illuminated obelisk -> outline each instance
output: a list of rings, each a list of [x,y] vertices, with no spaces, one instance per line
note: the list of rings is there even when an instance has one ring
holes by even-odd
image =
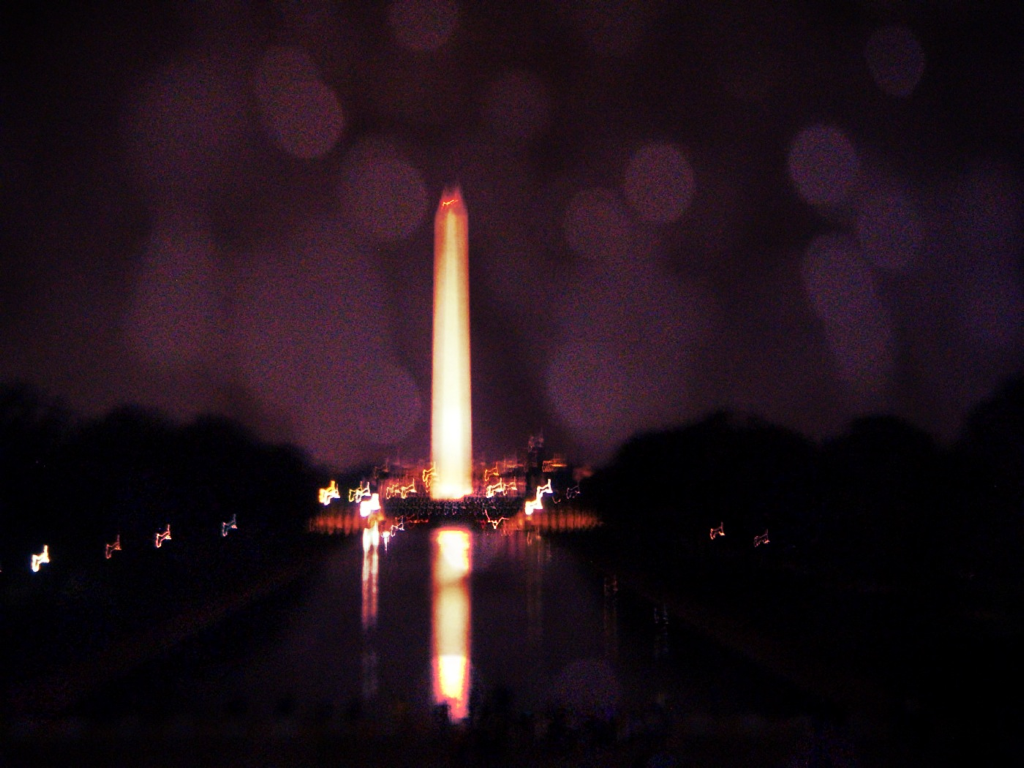
[[[436,471],[431,487],[431,497],[435,499],[458,499],[472,493],[472,455],[468,248],[468,218],[459,187],[444,190],[435,220],[434,309],[433,344],[432,424],[431,457]]]

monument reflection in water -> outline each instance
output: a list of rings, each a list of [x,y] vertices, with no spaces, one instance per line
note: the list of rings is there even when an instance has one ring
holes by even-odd
[[[467,717],[470,685],[470,598],[468,581],[471,568],[471,537],[467,531],[458,529],[440,529],[433,534],[433,577],[432,684],[434,701],[440,705],[447,705],[451,719],[460,720]]]

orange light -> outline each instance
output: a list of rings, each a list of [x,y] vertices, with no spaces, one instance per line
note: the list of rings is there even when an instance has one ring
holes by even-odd
[[[716,528],[710,528],[710,539],[713,540],[718,536],[725,537],[724,526],[724,522],[720,522],[720,525]]]
[[[319,489],[319,502],[325,506],[329,505],[332,499],[340,499],[339,489],[335,480],[331,480],[330,484],[325,488]]]
[[[156,533],[154,539],[154,544],[156,548],[161,548],[164,541],[171,540],[171,528],[169,522],[166,526],[165,531]]]
[[[432,663],[434,700],[438,704],[447,704],[452,718],[460,721],[468,716],[470,652],[470,601],[468,579],[471,569],[470,537],[467,531],[452,529],[441,529],[434,536],[433,586],[433,634]]]
[[[222,522],[221,529],[222,537],[227,537],[229,530],[237,530],[237,515],[233,514],[231,519],[227,522]]]
[[[370,496],[371,494],[370,486],[368,481],[363,481],[357,489],[348,489],[348,498],[349,502],[354,502]]]
[[[105,544],[105,559],[111,559],[112,555],[114,551],[120,551],[121,549],[120,535],[118,534],[114,542],[109,544]]]
[[[755,548],[763,544],[771,543],[768,537],[768,530],[766,529],[764,533],[760,535],[754,536],[754,546]]]
[[[429,488],[433,499],[458,499],[472,493],[472,451],[468,242],[468,217],[459,188],[444,191],[435,219],[434,303],[432,409],[432,460],[436,469],[436,477]]]

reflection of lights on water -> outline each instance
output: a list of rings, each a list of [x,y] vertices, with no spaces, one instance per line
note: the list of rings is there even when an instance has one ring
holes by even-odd
[[[31,554],[31,568],[33,572],[39,572],[41,565],[45,563],[50,563],[50,558],[48,549],[48,545],[44,545],[41,554]]]
[[[331,500],[336,499],[340,499],[339,489],[335,480],[331,480],[330,484],[325,488],[319,489],[319,501],[322,505],[326,506],[330,504]]]
[[[754,536],[754,547],[769,543],[768,530],[766,529],[764,533],[760,535]]]
[[[221,527],[221,531],[222,537],[227,537],[229,530],[237,530],[237,515],[233,514],[231,519],[227,522],[222,522]]]
[[[368,481],[363,481],[358,488],[348,490],[348,500],[350,503],[371,496],[371,491],[370,486]]]
[[[154,537],[154,544],[156,548],[161,548],[164,541],[171,540],[171,528],[169,522],[166,526],[165,531],[156,533]]]
[[[375,626],[377,618],[378,594],[378,578],[379,558],[378,547],[380,536],[377,524],[375,523],[363,530],[363,547],[362,588],[362,626],[364,630]]]
[[[370,495],[368,500],[364,500],[360,502],[360,516],[364,518],[368,517],[373,513],[380,510],[381,506],[378,493],[374,493]]]
[[[119,533],[113,543],[105,544],[105,559],[111,559],[112,555],[114,551],[119,551],[122,549],[121,545],[120,536]]]
[[[492,519],[485,508],[484,515],[487,523],[489,523],[495,531],[499,525],[508,519],[503,515],[496,519]]]
[[[457,721],[468,716],[470,639],[470,603],[468,579],[471,569],[469,533],[463,530],[441,529],[434,536],[435,548],[433,570],[434,593],[433,598],[433,687],[435,703],[449,706],[450,716]]]
[[[524,511],[527,516],[531,516],[535,510],[543,510],[542,496],[545,494],[552,494],[552,489],[551,478],[546,483],[536,489],[536,497],[532,500],[527,500]]]
[[[716,528],[710,528],[710,539],[713,540],[717,537],[725,537],[724,526],[724,522],[720,522],[720,525]]]

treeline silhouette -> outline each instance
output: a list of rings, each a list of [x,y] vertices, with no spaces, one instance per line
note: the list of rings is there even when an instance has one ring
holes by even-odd
[[[820,442],[762,420],[721,412],[676,429],[639,435],[623,445],[612,463],[585,483],[584,491],[605,521],[606,535],[621,552],[670,577],[680,569],[722,571],[780,569],[863,587],[935,590],[960,584],[1021,583],[1024,570],[1024,436],[1024,378],[1014,378],[971,411],[957,440],[946,447],[926,432],[893,415],[856,418],[840,436]],[[753,547],[754,537],[769,532],[769,545]],[[712,540],[709,531],[721,524],[726,535]]]
[[[103,564],[105,545],[120,535],[123,549],[112,558],[127,561],[154,547],[154,534],[170,523],[173,536],[166,549],[170,557],[196,562],[212,554],[221,542],[221,524],[238,515],[237,545],[249,556],[265,556],[269,541],[290,542],[302,536],[319,477],[303,453],[292,446],[264,444],[236,422],[220,416],[204,415],[185,425],[176,424],[154,411],[134,406],[121,407],[97,419],[80,419],[28,384],[0,384],[0,567],[8,578],[26,574],[29,555],[46,543],[59,570]]]

